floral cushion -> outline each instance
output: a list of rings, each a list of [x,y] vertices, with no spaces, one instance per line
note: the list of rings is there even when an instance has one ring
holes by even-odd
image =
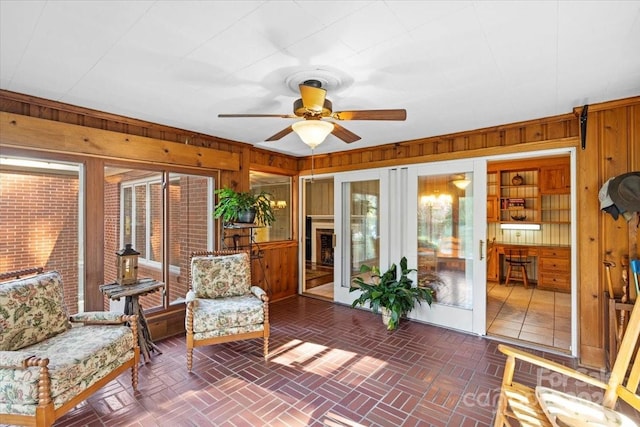
[[[70,317],[71,322],[74,322],[90,324],[120,324],[124,323],[123,318],[124,314],[123,313],[107,311],[94,311],[92,312],[83,312],[75,314]]]
[[[210,298],[227,297],[245,295],[250,292],[251,282],[250,264],[248,254],[243,252],[238,254],[211,256],[197,256],[192,258],[191,267],[191,284],[197,298]]]
[[[49,358],[49,368],[51,380],[51,394],[56,408],[87,388],[134,356],[133,345],[133,335],[130,328],[125,326],[92,326],[73,327],[65,332],[40,343],[28,347],[23,350],[42,358]],[[32,367],[27,369],[0,369],[0,412],[30,414],[34,412],[38,397],[37,383],[39,375],[39,368]]]
[[[0,351],[0,368],[25,368],[27,361],[35,355],[31,352],[13,351]]]
[[[218,330],[206,331],[204,332],[194,333],[194,340],[203,340],[223,336],[232,335],[236,335],[246,333],[255,332],[264,330],[264,324],[256,324],[240,327],[236,327]]]
[[[245,296],[233,297],[221,299],[198,299],[195,304],[193,320],[193,328],[194,334],[203,333],[209,331],[216,331],[217,336],[228,335],[238,332],[233,332],[233,328],[242,328],[254,325],[262,326],[264,319],[264,315],[263,302],[251,294]]]
[[[53,271],[28,278],[18,279],[0,284],[0,350],[18,350],[46,339],[62,332],[70,328],[67,309],[64,304],[62,279],[58,272]]]

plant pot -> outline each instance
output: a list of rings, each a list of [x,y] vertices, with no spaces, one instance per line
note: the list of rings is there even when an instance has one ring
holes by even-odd
[[[241,223],[252,223],[255,221],[256,213],[255,209],[248,209],[250,210],[243,211],[239,211],[238,213],[236,222]]]
[[[388,327],[389,322],[391,317],[391,311],[385,307],[381,307],[382,321],[384,325]]]

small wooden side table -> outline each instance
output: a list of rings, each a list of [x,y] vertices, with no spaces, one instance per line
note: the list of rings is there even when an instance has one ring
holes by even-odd
[[[153,342],[143,310],[139,302],[139,297],[164,289],[165,284],[150,278],[138,279],[137,283],[129,285],[121,285],[117,283],[104,284],[100,286],[100,291],[110,299],[118,301],[121,297],[125,297],[125,314],[138,314],[138,339],[141,353],[144,358],[144,363],[149,362],[152,351],[162,354],[160,350]]]

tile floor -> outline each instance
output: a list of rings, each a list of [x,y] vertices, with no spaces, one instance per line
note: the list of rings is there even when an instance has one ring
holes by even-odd
[[[571,310],[570,294],[541,290],[531,287],[527,289],[520,285],[510,286],[500,285],[496,282],[488,282],[487,287],[487,334],[525,341],[540,345],[551,347],[564,352],[570,352],[571,336],[571,324],[570,320]]]
[[[562,352],[570,353],[571,335],[571,326],[570,317],[571,303],[569,294],[540,290],[533,288],[525,289],[520,285],[506,287],[495,282],[487,282],[487,333],[492,336],[524,341],[538,345],[550,347]],[[329,300],[333,300],[333,284],[329,283],[308,289],[305,294]]]
[[[491,426],[505,358],[497,349],[497,343],[492,340],[415,322],[403,321],[396,332],[388,332],[382,327],[379,315],[317,299],[297,296],[271,304],[271,359],[266,363],[262,358],[262,341],[254,340],[203,347],[194,350],[194,373],[187,373],[184,335],[157,342],[164,354],[154,355],[150,363],[141,367],[139,391],[132,393],[128,371],[55,423],[57,427],[98,426],[287,426],[328,426],[337,427],[380,426]],[[530,367],[519,366],[515,379],[530,384],[549,384]],[[568,381],[557,386],[572,392],[591,392],[585,384]],[[576,362],[563,356],[535,351],[540,355],[574,367]],[[601,373],[583,370],[593,376]]]
[[[329,301],[333,301],[334,289],[333,290],[334,284],[332,282],[310,288],[307,288],[305,292],[307,295],[321,298],[325,299]]]

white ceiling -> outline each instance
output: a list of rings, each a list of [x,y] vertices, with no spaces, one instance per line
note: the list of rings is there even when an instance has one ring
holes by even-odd
[[[276,142],[263,141],[295,121],[281,118],[217,118],[218,113],[289,114],[298,95],[293,89],[300,78],[318,75],[333,82],[327,93],[336,110],[406,108],[407,121],[344,121],[339,123],[363,138],[349,145],[330,135],[315,153],[342,151],[568,113],[576,106],[640,95],[640,1],[290,1],[0,1],[0,88],[248,143],[268,149],[295,155],[308,155],[311,151],[293,133]]]

